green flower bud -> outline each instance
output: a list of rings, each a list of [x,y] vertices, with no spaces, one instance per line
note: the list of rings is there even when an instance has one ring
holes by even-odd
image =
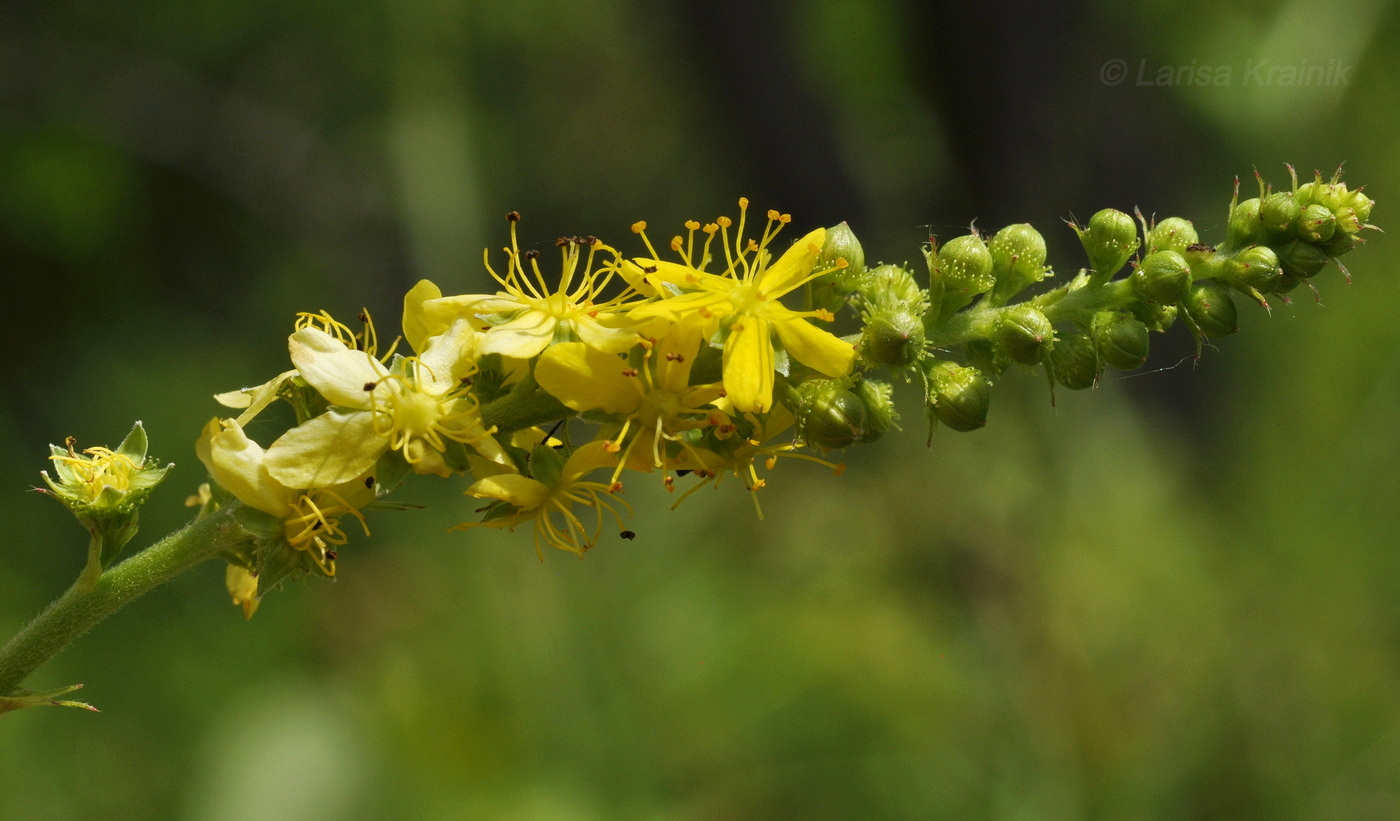
[[[1336,232],[1331,239],[1319,246],[1327,255],[1333,258],[1339,257],[1347,253],[1364,242],[1357,235],[1344,232]]]
[[[954,238],[937,249],[936,255],[930,251],[927,256],[931,279],[936,285],[931,290],[938,291],[941,284],[941,308],[944,315],[969,303],[975,296],[991,289],[995,282],[992,257],[986,243],[975,233]]]
[[[1252,289],[1262,294],[1273,292],[1278,284],[1282,273],[1277,255],[1269,246],[1255,246],[1243,250],[1232,258],[1227,259],[1225,263],[1224,275],[1229,281],[1247,291]]]
[[[1001,374],[1012,364],[1004,349],[991,340],[987,339],[973,339],[963,343],[963,350],[969,364],[987,374],[994,376]]]
[[[1337,218],[1333,212],[1320,204],[1307,205],[1302,211],[1296,225],[1297,236],[1308,242],[1324,242],[1331,238],[1337,226]]]
[[[1371,217],[1374,200],[1365,195],[1360,189],[1348,193],[1348,194],[1343,200],[1343,207],[1351,209],[1360,223],[1366,223]]]
[[[1304,280],[1301,278],[1288,273],[1284,271],[1274,289],[1274,293],[1282,294],[1286,294],[1297,288]]]
[[[1087,334],[1076,332],[1060,335],[1054,348],[1051,352],[1049,365],[1051,374],[1056,382],[1072,390],[1082,390],[1093,386],[1102,372],[1094,342]]]
[[[1119,271],[1139,246],[1137,226],[1129,215],[1115,209],[1103,209],[1092,216],[1086,228],[1071,224],[1083,245],[1090,262],[1090,268],[1106,280]]]
[[[866,424],[862,434],[858,441],[862,443],[870,443],[877,440],[897,422],[898,417],[892,396],[892,386],[888,383],[864,378],[851,389],[864,405]]]
[[[1043,236],[1030,225],[1025,223],[1007,226],[995,234],[989,245],[993,263],[993,274],[996,280],[993,290],[993,298],[999,305],[1029,285],[1040,281],[1045,277],[1047,250]]]
[[[1104,311],[1095,315],[1091,323],[1091,336],[1095,344],[1099,360],[1106,365],[1125,371],[1137,369],[1143,365],[1147,359],[1150,342],[1146,325],[1129,314],[1111,311]]]
[[[885,306],[911,309],[921,314],[927,309],[927,293],[920,288],[912,273],[899,265],[885,264],[868,270],[859,283],[858,290],[862,300],[869,309],[878,310]]]
[[[1295,240],[1276,249],[1280,266],[1285,276],[1303,279],[1311,278],[1321,271],[1328,261],[1328,255],[1317,246],[1301,240]]]
[[[847,223],[843,222],[826,230],[826,240],[815,265],[815,270],[830,270],[812,282],[812,307],[834,311],[838,310],[850,294],[856,291],[866,271],[863,249]]]
[[[1054,346],[1054,333],[1051,323],[1042,312],[1028,304],[1021,304],[1001,311],[996,327],[996,340],[1010,359],[1021,364],[1034,365],[1044,361]]]
[[[906,308],[895,308],[877,312],[869,317],[862,333],[862,351],[871,361],[894,368],[902,368],[916,361],[922,353],[924,345],[924,328],[921,316]]]
[[[1131,313],[1152,332],[1166,332],[1175,322],[1179,313],[1177,305],[1155,304],[1149,304],[1138,301],[1130,305]]]
[[[1259,243],[1265,239],[1264,226],[1261,217],[1261,199],[1251,198],[1235,206],[1231,213],[1227,230],[1228,244],[1234,246],[1245,246]]]
[[[1166,250],[1153,252],[1141,262],[1132,276],[1132,286],[1135,294],[1144,301],[1161,304],[1173,304],[1181,300],[1192,282],[1192,270],[1183,255],[1175,251]]]
[[[141,423],[137,422],[116,451],[103,447],[88,448],[80,454],[74,450],[74,440],[70,437],[65,447],[50,446],[57,478],[51,477],[47,471],[40,472],[49,488],[44,492],[63,503],[92,535],[90,562],[97,561],[102,569],[108,567],[139,529],[139,509],[151,492],[166,476],[173,464],[159,465],[157,461],[147,459],[147,436]]]
[[[1291,192],[1276,192],[1263,200],[1260,206],[1260,218],[1268,237],[1280,237],[1292,234],[1294,225],[1298,220],[1302,210],[1297,200]]]
[[[1205,280],[1194,283],[1190,292],[1182,304],[1194,328],[1206,337],[1215,338],[1226,336],[1234,333],[1238,330],[1237,319],[1237,309],[1227,289],[1221,284],[1213,280]]]
[[[964,367],[948,362],[938,362],[930,360],[932,364],[927,371],[928,385],[927,403],[932,415],[940,422],[956,431],[971,431],[985,426],[989,403],[990,383],[978,368]]]
[[[812,378],[804,381],[795,387],[797,401],[794,415],[799,436],[809,444],[826,449],[841,449],[860,441],[865,434],[867,419],[865,405],[857,395],[845,387],[842,381],[822,378]]]
[[[1171,250],[1181,254],[1190,246],[1197,244],[1199,240],[1198,235],[1191,222],[1182,218],[1174,217],[1169,217],[1156,224],[1150,234],[1149,251]]]

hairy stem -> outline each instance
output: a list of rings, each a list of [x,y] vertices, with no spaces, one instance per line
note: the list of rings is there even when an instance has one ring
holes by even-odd
[[[235,521],[229,508],[204,517],[169,535],[154,545],[107,570],[94,581],[81,579],[16,635],[0,652],[0,695],[11,692],[33,671],[109,615],[155,587],[248,538],[247,534]]]

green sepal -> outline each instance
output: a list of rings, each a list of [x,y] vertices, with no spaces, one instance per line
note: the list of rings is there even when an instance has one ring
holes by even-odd
[[[42,706],[53,706],[75,708],[99,713],[97,708],[85,702],[59,699],[58,697],[83,688],[82,683],[43,691],[32,691],[17,689],[6,695],[0,696],[0,714],[31,707]]]

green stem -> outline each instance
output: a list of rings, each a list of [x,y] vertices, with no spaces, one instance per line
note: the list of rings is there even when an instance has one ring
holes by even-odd
[[[495,427],[498,434],[506,434],[529,427],[543,424],[572,416],[574,412],[538,386],[531,373],[508,393],[482,407],[481,414],[487,428]]]
[[[232,509],[226,509],[198,520],[171,534],[152,546],[107,570],[92,584],[81,579],[16,635],[0,652],[0,695],[10,693],[33,671],[109,615],[155,587],[248,538],[246,532],[232,519]]]

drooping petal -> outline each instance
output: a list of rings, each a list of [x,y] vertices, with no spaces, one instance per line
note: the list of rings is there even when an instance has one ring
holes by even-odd
[[[825,242],[825,228],[817,228],[797,241],[775,262],[766,268],[758,284],[759,290],[770,298],[776,298],[798,287],[806,277],[812,273],[817,258]]]
[[[543,353],[535,371],[535,376],[541,387],[574,411],[601,410],[607,413],[632,413],[642,401],[636,376],[626,377],[623,372],[628,368],[626,361],[613,354],[598,351],[581,342],[568,342],[553,345]]]
[[[331,410],[287,431],[268,450],[266,460],[268,470],[277,481],[291,488],[305,489],[329,487],[349,481],[368,472],[389,446],[388,434],[376,432],[374,424],[376,414],[371,412],[342,412]]]
[[[773,351],[768,320],[755,316],[739,317],[732,327],[723,352],[723,382],[728,397],[737,410],[761,413],[767,411],[772,405],[773,371]]]
[[[274,516],[282,517],[289,509],[295,493],[273,480],[265,466],[265,452],[259,444],[248,438],[239,424],[235,421],[214,419],[206,427],[196,445],[197,454],[214,480],[244,504]]]
[[[381,396],[388,390],[388,386],[379,384],[388,371],[377,359],[365,352],[350,349],[338,339],[316,328],[308,327],[297,331],[288,339],[291,359],[304,379],[332,404],[353,408],[370,408],[376,390]]]
[[[566,486],[577,482],[580,478],[597,469],[615,467],[619,458],[607,449],[608,442],[601,440],[595,440],[577,448],[564,464],[562,472],[562,481]]]
[[[550,491],[544,484],[536,480],[516,474],[502,474],[484,478],[471,485],[465,492],[473,497],[497,499],[527,511],[539,509],[548,499]]]
[[[853,365],[855,350],[853,345],[814,325],[795,314],[785,318],[774,318],[773,325],[784,347],[791,356],[800,362],[830,377],[840,377],[849,373]]]

